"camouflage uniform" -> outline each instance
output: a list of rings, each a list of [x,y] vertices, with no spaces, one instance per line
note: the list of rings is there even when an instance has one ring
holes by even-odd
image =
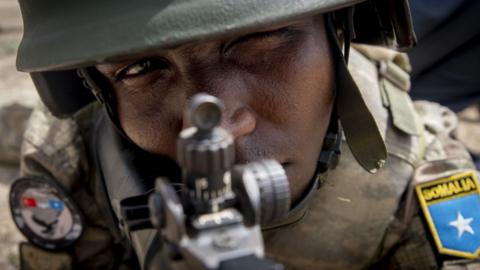
[[[464,147],[452,139],[450,135],[455,128],[456,120],[454,114],[445,108],[433,103],[423,102],[412,103],[408,96],[408,62],[403,55],[384,49],[366,46],[356,46],[357,50],[352,50],[349,68],[367,104],[374,116],[387,146],[388,156],[385,167],[375,174],[368,173],[359,166],[344,142],[339,165],[328,176],[312,184],[310,192],[296,208],[292,210],[288,219],[283,223],[272,228],[265,228],[265,238],[267,254],[285,265],[289,269],[355,269],[379,267],[393,269],[427,269],[438,268],[433,249],[429,242],[411,186],[418,179],[453,173],[459,170],[474,169],[469,156]],[[94,116],[105,112],[93,103],[70,119],[61,120],[52,116],[44,106],[38,107],[31,116],[22,150],[22,173],[26,175],[47,175],[56,179],[69,191],[85,215],[87,227],[85,232],[69,253],[82,268],[110,268],[122,265],[126,266],[124,258],[129,256],[128,251],[118,244],[122,238],[108,219],[109,203],[98,191],[101,184],[92,166],[89,146]],[[384,63],[396,70],[393,74],[378,70]]]
[[[87,157],[86,144],[88,140],[88,133],[92,123],[88,119],[93,120],[92,113],[96,110],[90,106],[81,112],[86,116],[60,120],[54,117],[41,103],[33,112],[28,123],[28,127],[25,133],[21,156],[21,173],[25,175],[44,175],[58,180],[79,206],[84,215],[87,226],[81,238],[76,244],[73,251],[76,261],[86,268],[112,268],[115,242],[105,223],[101,207],[95,201],[94,182],[92,178],[94,172],[90,170],[89,158]],[[45,258],[37,258],[41,261],[45,261]],[[38,265],[36,262],[31,265]]]

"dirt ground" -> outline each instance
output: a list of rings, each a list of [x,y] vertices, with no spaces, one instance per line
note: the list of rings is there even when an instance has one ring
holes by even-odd
[[[11,219],[8,203],[8,194],[10,185],[18,174],[18,163],[17,165],[19,146],[21,139],[21,133],[26,119],[31,108],[38,100],[34,87],[30,80],[28,75],[17,72],[15,68],[15,55],[21,36],[22,30],[20,13],[17,2],[13,0],[0,0],[0,269],[5,270],[18,269],[18,254],[17,243],[23,240],[23,236],[19,233]]]

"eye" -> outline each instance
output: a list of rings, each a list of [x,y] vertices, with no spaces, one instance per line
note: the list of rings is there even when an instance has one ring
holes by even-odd
[[[152,66],[150,65],[152,65],[150,60],[146,60],[139,63],[134,64],[128,67],[127,68],[124,73],[125,76],[133,76],[138,75],[147,70]]]
[[[247,44],[252,42],[259,41],[259,42],[271,40],[271,41],[276,40],[280,42],[285,41],[281,38],[288,38],[293,36],[295,30],[290,27],[285,27],[279,29],[263,32],[256,32],[243,36],[228,43],[224,46],[222,50],[224,54],[228,54],[230,50],[235,49],[233,48],[243,44]]]
[[[161,58],[153,58],[149,59],[143,59],[135,62],[126,66],[126,67],[122,68],[116,72],[114,76],[116,81],[120,81],[134,78],[149,74],[158,71],[167,70],[170,66],[169,62],[165,59]]]

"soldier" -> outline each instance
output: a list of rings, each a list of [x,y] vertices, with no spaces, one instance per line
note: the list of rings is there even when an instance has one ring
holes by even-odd
[[[292,206],[286,220],[263,227],[267,256],[285,265],[287,269],[358,269],[362,268],[435,269],[447,264],[460,266],[474,263],[470,260],[453,261],[459,257],[474,259],[480,239],[475,235],[479,193],[474,168],[466,150],[449,136],[456,124],[454,115],[447,109],[428,102],[412,103],[408,96],[409,85],[408,62],[403,55],[384,48],[358,44],[351,46],[351,41],[404,50],[414,45],[415,39],[406,1],[285,1],[145,1],[137,6],[127,1],[89,3],[47,4],[36,1],[20,1],[26,31],[18,53],[18,70],[30,72],[45,105],[34,110],[25,135],[22,153],[22,174],[51,179],[48,185],[61,187],[53,197],[69,204],[74,200],[83,216],[85,227],[80,239],[69,246],[62,244],[70,239],[66,236],[51,242],[63,247],[54,252],[42,249],[35,233],[26,236],[36,245],[22,244],[21,259],[24,266],[69,267],[72,263],[82,269],[137,267],[149,259],[147,235],[126,239],[119,229],[118,201],[152,189],[154,175],[174,176],[178,171],[175,163],[175,137],[186,124],[182,112],[189,98],[199,91],[217,96],[225,105],[225,121],[221,124],[235,136],[237,161],[243,163],[267,157],[278,160],[286,171],[291,185]],[[24,198],[22,207],[36,207],[34,198]],[[104,109],[90,95],[84,85],[93,93]],[[474,198],[466,203],[460,198]]]

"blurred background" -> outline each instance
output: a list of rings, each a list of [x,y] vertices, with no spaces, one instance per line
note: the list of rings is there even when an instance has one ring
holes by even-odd
[[[23,131],[31,109],[38,100],[33,84],[30,80],[29,75],[17,72],[15,68],[15,55],[22,33],[21,16],[17,1],[13,0],[0,0],[0,270],[18,269],[18,247],[17,243],[23,239],[23,236],[19,233],[11,219],[8,203],[8,195],[9,187],[12,181],[18,173],[18,162],[20,146]]]
[[[411,5],[415,26],[419,40],[418,46],[409,53],[412,61],[412,96],[416,99],[427,99],[439,102],[455,111],[459,117],[459,126],[456,135],[469,149],[477,163],[477,168],[480,168],[480,76],[478,65],[480,61],[480,24],[477,19],[480,12],[480,1],[470,0],[411,0]],[[15,68],[16,51],[22,34],[21,14],[16,0],[0,0],[0,270],[18,269],[18,242],[25,240],[12,222],[8,204],[8,193],[10,184],[18,174],[20,146],[23,132],[32,108],[39,100],[28,74],[17,72]]]
[[[417,46],[409,52],[412,68],[411,78],[412,86],[410,93],[413,99],[434,101],[448,107],[456,113],[459,119],[459,123],[455,135],[468,149],[478,169],[480,169],[480,75],[479,69],[480,57],[480,25],[478,17],[480,13],[480,1],[474,0],[409,0],[414,26],[418,41]]]

